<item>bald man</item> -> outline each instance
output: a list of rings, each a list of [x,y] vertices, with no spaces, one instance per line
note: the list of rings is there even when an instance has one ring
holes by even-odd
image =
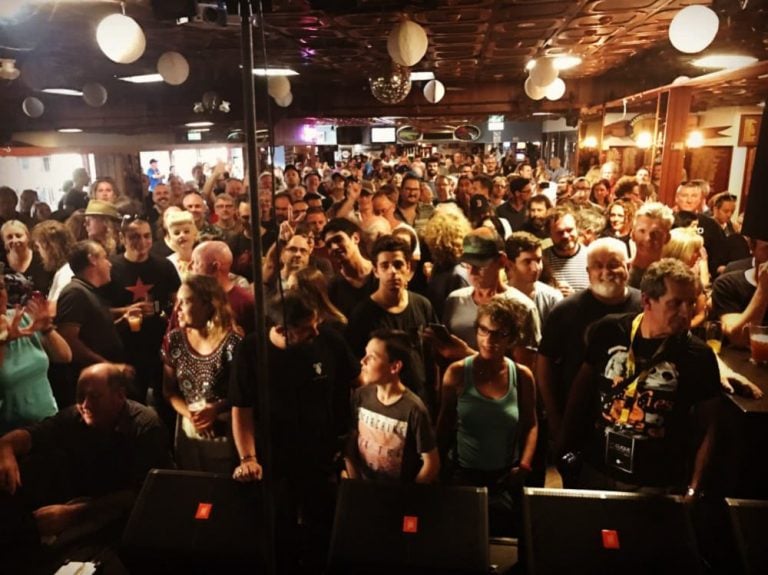
[[[127,398],[126,391],[132,385],[134,372],[130,366],[123,364],[97,363],[83,369],[77,382],[77,403],[34,425],[9,432],[0,438],[0,506],[9,503],[15,495],[32,513],[40,536],[60,536],[76,525],[79,531],[96,530],[127,515],[148,471],[153,468],[173,468],[167,433],[153,410]]]
[[[237,276],[231,273],[233,255],[228,245],[222,241],[207,241],[198,245],[192,252],[191,269],[194,273],[214,277],[226,293],[236,321],[243,329],[246,334],[250,333],[255,329],[254,306],[254,294],[252,290],[237,285],[234,280]]]

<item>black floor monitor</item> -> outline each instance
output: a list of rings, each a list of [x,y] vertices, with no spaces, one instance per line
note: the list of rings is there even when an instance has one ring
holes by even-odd
[[[567,574],[571,575],[686,574],[701,574],[701,562],[698,556],[694,535],[687,510],[681,498],[672,496],[654,496],[615,492],[526,488],[524,495],[525,540],[528,570],[531,575]]]
[[[259,488],[253,484],[239,484],[228,476],[205,473],[182,471],[152,470],[148,475],[134,507],[123,536],[123,556],[139,573],[175,572],[182,568],[188,572],[201,573],[218,572],[241,565],[258,566],[263,555],[259,547],[262,538]]]
[[[732,527],[741,566],[741,571],[747,575],[768,574],[768,501],[735,499],[727,498],[726,502],[729,508]]]
[[[398,573],[442,573],[488,573],[489,567],[487,493],[486,488],[387,484],[372,482],[346,480],[340,486],[328,563],[332,573]]]

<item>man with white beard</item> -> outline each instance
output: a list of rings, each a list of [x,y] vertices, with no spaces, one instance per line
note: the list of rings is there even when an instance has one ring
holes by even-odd
[[[584,359],[585,347],[584,336],[588,325],[608,314],[635,312],[641,311],[641,299],[639,290],[627,286],[628,270],[626,247],[624,243],[613,238],[600,238],[588,246],[587,256],[588,288],[564,299],[553,308],[544,326],[536,364],[536,381],[545,407],[550,437],[557,438],[571,385]]]

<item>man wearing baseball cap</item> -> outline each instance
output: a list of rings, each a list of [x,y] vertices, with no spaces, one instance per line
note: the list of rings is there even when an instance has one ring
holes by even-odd
[[[522,323],[523,328],[513,349],[513,356],[515,360],[528,366],[532,365],[541,332],[540,324],[535,306],[531,300],[520,291],[503,283],[500,274],[507,261],[503,241],[494,230],[487,228],[478,228],[469,233],[464,239],[461,260],[468,271],[470,286],[453,291],[446,300],[443,317],[443,322],[451,333],[457,336],[473,349],[477,349],[477,342],[475,325],[478,307],[488,302],[495,297],[502,297],[519,301],[527,311]]]

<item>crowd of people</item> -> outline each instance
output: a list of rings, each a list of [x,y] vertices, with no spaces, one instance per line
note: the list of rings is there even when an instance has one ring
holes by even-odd
[[[252,207],[246,182],[230,176],[224,164],[195,169],[192,181],[164,176],[153,162],[138,193],[121,194],[114,181],[77,170],[57,211],[44,210],[31,192],[0,187],[0,218],[4,268],[0,284],[0,402],[0,503],[20,499],[32,512],[40,535],[57,538],[87,519],[97,528],[127,512],[149,468],[166,467],[225,473],[242,482],[260,480],[268,467],[277,483],[278,536],[293,533],[299,526],[330,525],[335,484],[343,478],[485,486],[490,492],[492,533],[507,534],[519,528],[521,486],[543,486],[547,467],[557,466],[566,487],[697,494],[716,485],[717,425],[723,387],[716,355],[694,334],[709,320],[719,320],[731,345],[747,345],[746,325],[768,318],[768,237],[743,237],[735,213],[737,197],[697,180],[680,183],[672,207],[658,202],[648,168],[619,177],[612,161],[582,177],[572,177],[558,160],[516,163],[505,157],[456,154],[426,158],[356,158],[331,171],[310,160],[261,174]],[[265,293],[267,358],[258,357],[253,293]],[[270,445],[263,444],[258,386],[269,387]],[[252,241],[262,248],[262,269],[254,277]],[[748,384],[741,393],[760,394]]]

